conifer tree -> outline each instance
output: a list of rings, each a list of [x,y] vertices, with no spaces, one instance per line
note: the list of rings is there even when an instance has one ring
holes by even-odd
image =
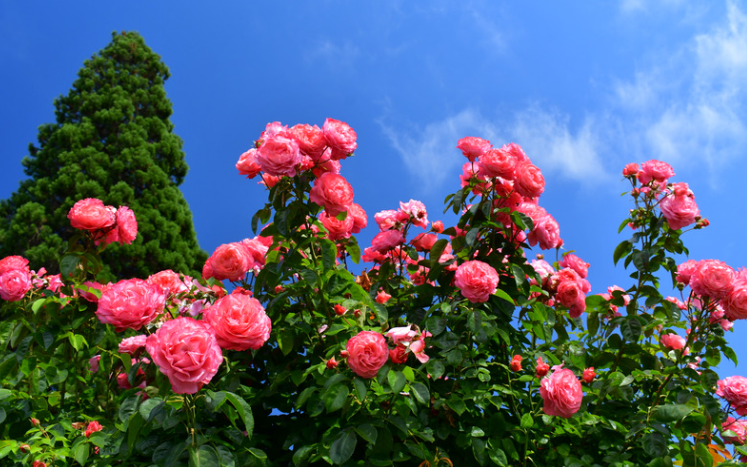
[[[198,245],[189,208],[179,188],[188,170],[180,138],[172,132],[172,106],[164,91],[164,82],[170,75],[167,67],[136,32],[114,33],[110,44],[86,61],[68,94],[54,101],[56,122],[40,126],[37,145],[29,144],[29,156],[22,161],[27,177],[9,199],[0,201],[0,256],[23,255],[29,259],[33,268],[45,267],[54,273],[58,259],[73,231],[66,215],[75,202],[84,198],[100,198],[106,205],[128,206],[135,212],[139,226],[138,238],[130,245],[110,245],[102,258],[109,269],[104,274],[110,278],[145,277],[166,268],[198,275],[207,256]]]

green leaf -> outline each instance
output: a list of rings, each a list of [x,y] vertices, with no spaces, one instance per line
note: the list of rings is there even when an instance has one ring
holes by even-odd
[[[651,415],[657,420],[666,423],[677,421],[683,418],[692,412],[694,409],[690,406],[679,404],[670,404],[666,405],[655,406]]]
[[[367,424],[362,424],[356,427],[355,430],[364,440],[374,444],[376,443],[377,435],[377,431],[375,427],[370,424],[366,423]]]
[[[352,455],[355,449],[357,442],[357,437],[354,431],[346,431],[348,432],[343,432],[335,439],[330,448],[330,459],[335,464],[342,464],[348,460]]]
[[[455,395],[452,395],[447,403],[450,408],[459,415],[462,415],[466,409],[466,406],[463,400],[459,397]]]
[[[333,412],[342,408],[346,402],[349,394],[349,390],[347,385],[340,384],[331,386],[325,393],[324,398],[327,412]]]
[[[158,397],[154,397],[146,400],[141,403],[138,410],[142,418],[147,422],[149,422],[162,410],[165,403],[162,399]]]
[[[220,467],[220,463],[218,455],[214,448],[208,445],[201,445],[198,449],[194,449],[191,445],[189,448],[189,467]]]
[[[284,356],[286,356],[293,350],[294,338],[289,330],[284,330],[279,333],[278,344]]]
[[[226,396],[228,400],[234,407],[244,423],[248,438],[251,439],[253,432],[254,424],[254,420],[251,408],[247,402],[239,396],[230,392],[226,392]]]
[[[498,465],[502,467],[507,467],[507,459],[505,454],[503,450],[498,448],[488,449],[489,458]]]
[[[634,316],[628,316],[620,325],[621,332],[624,338],[628,341],[633,343],[637,342],[640,336],[642,331],[642,327],[638,319]]]
[[[72,452],[73,456],[77,462],[84,466],[87,461],[89,456],[89,452],[90,448],[88,443],[83,442],[72,448]]]
[[[397,393],[401,391],[404,387],[406,383],[406,379],[404,375],[401,371],[390,371],[387,376],[389,384],[393,392]]]
[[[358,378],[354,378],[353,380],[357,396],[359,400],[359,401],[363,401],[365,398],[367,393],[367,389],[366,385],[362,380]]]
[[[430,394],[428,388],[424,384],[420,383],[413,383],[409,386],[411,387],[411,392],[417,401],[422,404],[426,406],[430,406]]]
[[[335,244],[331,241],[327,239],[320,239],[319,241],[321,245],[323,266],[325,270],[331,270],[334,268],[337,255],[337,249]]]
[[[345,248],[351,259],[353,263],[358,264],[360,263],[361,255],[360,247],[352,236],[348,241]]]
[[[434,380],[438,379],[444,374],[445,370],[445,366],[438,360],[434,359],[430,359],[426,367],[428,372]]]
[[[519,266],[515,264],[511,264],[511,271],[514,277],[517,287],[521,287],[525,281],[526,275],[523,269]]]
[[[80,263],[80,257],[72,255],[65,255],[60,262],[60,272],[63,277],[68,278],[72,278],[76,269]]]
[[[304,463],[307,457],[313,452],[314,448],[313,446],[302,446],[294,452],[292,460],[294,465],[298,466]]]
[[[534,421],[532,416],[528,413],[525,413],[521,418],[520,424],[521,428],[530,428],[534,425]]]
[[[248,450],[253,456],[262,461],[266,460],[267,459],[267,455],[263,450],[256,448],[251,447],[253,448],[248,448]]]
[[[615,266],[620,259],[628,254],[632,250],[633,244],[627,240],[622,242],[614,249],[613,259]]]
[[[663,436],[657,432],[649,433],[644,436],[642,440],[643,447],[645,452],[651,456],[656,457],[661,457],[666,453],[667,449],[667,443]]]

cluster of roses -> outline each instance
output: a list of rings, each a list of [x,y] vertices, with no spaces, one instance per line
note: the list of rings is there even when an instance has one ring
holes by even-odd
[[[718,323],[726,330],[731,329],[733,322],[738,319],[747,319],[747,269],[736,271],[725,263],[717,260],[689,260],[677,266],[676,280],[682,287],[689,286],[691,290],[689,304],[709,313],[709,319],[711,323]]]
[[[717,387],[716,394],[728,402],[738,415],[743,416],[747,415],[747,378],[740,376],[731,376],[717,382]],[[723,438],[725,442],[734,444],[743,445],[747,440],[747,421],[743,420],[737,420],[729,414],[722,423]]]
[[[565,254],[559,264],[562,269],[556,271],[552,265],[538,255],[538,259],[532,260],[531,264],[539,276],[541,281],[538,285],[547,293],[546,302],[547,306],[554,306],[556,302],[567,308],[572,318],[578,318],[586,309],[586,295],[591,291],[591,286],[587,278],[590,265],[574,254]]]
[[[628,163],[623,171],[623,175],[629,179],[633,185],[632,195],[636,198],[640,196],[647,200],[657,201],[664,217],[671,229],[676,230],[697,223],[699,227],[708,226],[708,221],[700,217],[700,212],[694,199],[694,195],[688,184],[683,182],[668,184],[668,180],[675,175],[674,170],[668,163],[656,160],[649,160],[640,166],[635,163]],[[634,212],[631,227],[636,228],[638,224]],[[641,183],[639,187],[636,182]]]
[[[258,273],[265,265],[267,251],[272,244],[272,237],[258,236],[252,239],[245,239],[240,242],[236,242],[220,245],[207,260],[203,268],[202,275],[204,279],[213,278],[220,281],[227,279],[231,281],[238,281],[244,278],[248,272]]]
[[[32,287],[32,280],[35,275],[29,268],[29,264],[28,260],[20,256],[9,256],[0,260],[0,298],[7,301],[20,301]]]
[[[538,198],[544,192],[545,181],[540,169],[534,165],[519,145],[512,143],[497,149],[488,141],[478,137],[464,137],[456,145],[469,160],[463,167],[461,178],[462,187],[473,186],[473,193],[481,195],[494,194],[493,208],[508,208],[509,212],[518,211],[532,218],[533,228],[528,234],[516,227],[507,213],[502,212],[495,217],[508,229],[513,229],[513,237],[519,242],[528,241],[531,246],[539,244],[541,249],[553,249],[561,247],[563,243],[557,221],[545,209],[538,205]]]
[[[88,198],[77,201],[67,215],[72,227],[89,232],[97,243],[102,242],[106,244],[117,242],[123,244],[130,244],[137,237],[138,227],[134,212],[129,208],[123,205],[116,209],[112,206],[106,206],[100,199]]]

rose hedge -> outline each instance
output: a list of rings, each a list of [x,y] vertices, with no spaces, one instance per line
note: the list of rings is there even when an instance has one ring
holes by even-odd
[[[676,262],[675,255],[687,254],[681,229],[706,227],[687,183],[669,183],[675,171],[665,162],[630,163],[623,170],[635,206],[619,228],[633,233],[614,250],[613,261],[624,263],[627,287],[612,285],[603,293],[590,295],[589,264],[572,253],[561,254],[560,225],[538,202],[545,188],[542,173],[516,143],[497,148],[483,138],[465,137],[456,144],[466,158],[459,191],[446,197],[446,209],[460,216],[455,225],[445,228],[442,221],[429,222],[427,208],[415,199],[372,216],[380,231],[362,252],[355,236],[370,220],[339,169],[357,147],[355,131],[342,121],[328,119],[323,126],[270,124],[236,165],[240,174],[261,179],[270,199],[251,221],[257,236],[219,246],[206,262],[199,280],[166,270],[146,279],[125,278],[114,284],[96,283],[101,266],[98,254],[112,242],[130,243],[137,233],[136,213],[89,199],[79,201],[68,214],[73,225],[83,230],[70,241],[57,277],[29,269],[26,259],[16,256],[0,259],[0,382],[0,457],[6,465],[280,466],[333,465],[358,466],[419,465],[711,466],[745,454],[747,386],[742,376],[720,379],[714,369],[723,357],[738,360],[724,337],[736,320],[747,317],[747,273],[715,260]],[[536,247],[556,251],[556,262],[526,257]],[[363,260],[371,264],[355,275],[348,267]],[[680,297],[663,296],[670,280]],[[234,282],[228,296],[222,280]]]

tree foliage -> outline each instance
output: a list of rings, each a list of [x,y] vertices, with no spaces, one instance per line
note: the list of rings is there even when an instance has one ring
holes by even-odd
[[[82,198],[98,198],[110,205],[127,205],[137,214],[140,236],[127,250],[112,244],[103,255],[106,263],[105,277],[144,277],[165,268],[195,274],[207,257],[198,245],[189,208],[178,187],[188,172],[181,140],[173,131],[171,103],[166,96],[164,83],[170,75],[167,67],[136,32],[114,33],[110,44],[86,61],[69,93],[54,100],[56,122],[43,125],[39,128],[37,145],[31,144],[23,163],[27,177],[9,199],[0,201],[0,256],[22,254],[30,260],[33,268],[53,265],[74,232],[66,216],[73,204]]]

